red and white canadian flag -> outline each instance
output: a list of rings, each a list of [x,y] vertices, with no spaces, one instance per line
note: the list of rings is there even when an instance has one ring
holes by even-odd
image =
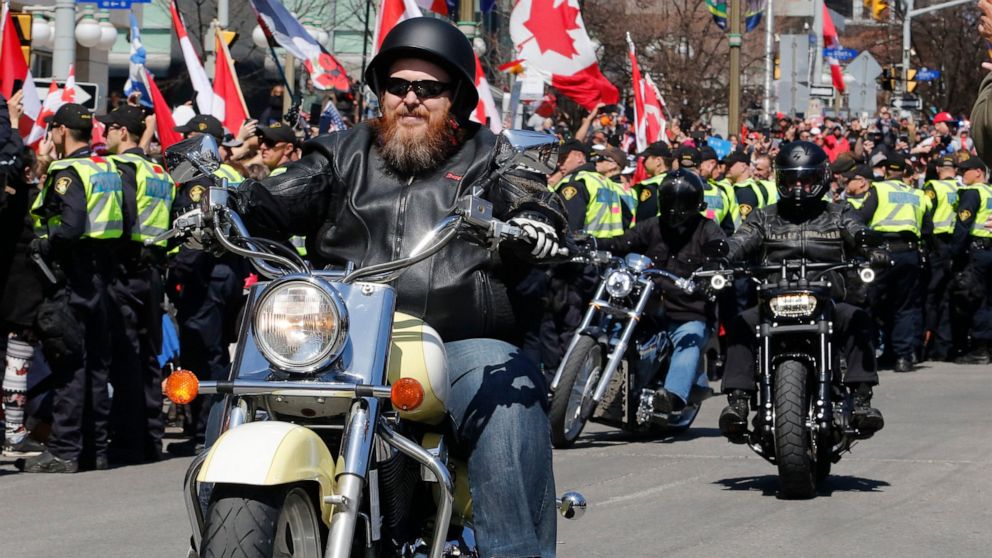
[[[28,145],[34,147],[45,135],[49,118],[53,116],[63,104],[76,102],[76,91],[74,71],[74,65],[70,65],[68,75],[63,88],[59,89],[57,82],[53,79],[38,116],[25,142]]]
[[[627,39],[629,47],[629,55],[632,71],[632,82],[634,90],[634,106],[636,142],[638,151],[642,151],[650,144],[658,140],[661,133],[662,122],[661,107],[653,90],[642,77],[637,60],[634,44],[628,32]]]
[[[395,25],[407,19],[423,16],[417,1],[418,0],[381,0],[376,11],[376,18],[373,42],[373,55],[378,52],[384,38]]]
[[[824,44],[827,49],[837,49],[842,48],[839,38],[828,9],[824,3],[823,8],[823,26]],[[828,55],[827,59],[831,69],[831,74],[834,87],[842,94],[845,90],[842,71],[838,59]]]
[[[577,0],[517,0],[512,11],[510,21],[510,33],[517,52],[517,58],[526,61],[528,70],[538,72],[547,82],[588,110],[592,110],[599,103],[612,104],[619,101],[619,93],[616,87],[606,79],[599,68],[594,48],[584,26]]]
[[[475,60],[476,65],[475,76],[475,86],[478,92],[479,100],[476,108],[470,116],[470,120],[477,122],[484,125],[488,122],[489,128],[495,133],[499,133],[503,128],[500,116],[498,112],[484,71],[477,54]]]

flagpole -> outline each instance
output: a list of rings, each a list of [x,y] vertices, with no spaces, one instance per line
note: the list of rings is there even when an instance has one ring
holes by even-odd
[[[356,122],[361,120],[364,113],[364,104],[365,96],[364,92],[365,86],[365,72],[367,63],[367,59],[370,29],[369,26],[370,22],[371,0],[366,0],[365,21],[365,26],[363,40],[362,65],[358,104],[358,112]]]
[[[764,78],[765,84],[765,95],[763,101],[763,107],[766,120],[770,127],[772,120],[772,106],[774,70],[774,0],[767,0],[765,11],[766,32],[765,39],[765,74]]]

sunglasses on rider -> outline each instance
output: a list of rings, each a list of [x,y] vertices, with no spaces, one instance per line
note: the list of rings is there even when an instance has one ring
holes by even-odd
[[[391,77],[386,81],[385,88],[386,91],[396,96],[403,97],[412,90],[417,97],[424,99],[437,97],[450,90],[452,84],[433,80],[427,80],[409,81],[401,78]]]

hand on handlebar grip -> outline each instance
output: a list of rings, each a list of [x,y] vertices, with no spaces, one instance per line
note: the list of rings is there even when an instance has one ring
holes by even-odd
[[[520,217],[509,220],[509,224],[518,227],[523,233],[523,241],[533,246],[529,254],[538,260],[542,260],[551,257],[567,255],[568,251],[560,246],[556,231],[552,226],[535,220]]]

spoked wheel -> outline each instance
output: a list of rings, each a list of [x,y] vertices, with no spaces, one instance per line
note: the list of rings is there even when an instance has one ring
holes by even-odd
[[[201,558],[319,558],[322,554],[322,533],[317,508],[305,490],[297,486],[264,487],[244,485],[218,485],[215,489],[208,508],[200,554]]]
[[[805,365],[796,361],[784,361],[777,367],[775,381],[775,448],[782,496],[789,499],[805,499],[814,497],[819,474],[818,452],[814,446],[808,421],[811,417],[810,412],[814,404],[809,383],[809,374]],[[829,472],[829,458],[827,467]]]
[[[603,354],[601,345],[593,338],[582,335],[563,366],[563,371],[557,388],[552,396],[549,417],[551,425],[551,435],[553,446],[557,448],[565,448],[574,444],[595,408],[595,404],[592,398],[603,369]]]

